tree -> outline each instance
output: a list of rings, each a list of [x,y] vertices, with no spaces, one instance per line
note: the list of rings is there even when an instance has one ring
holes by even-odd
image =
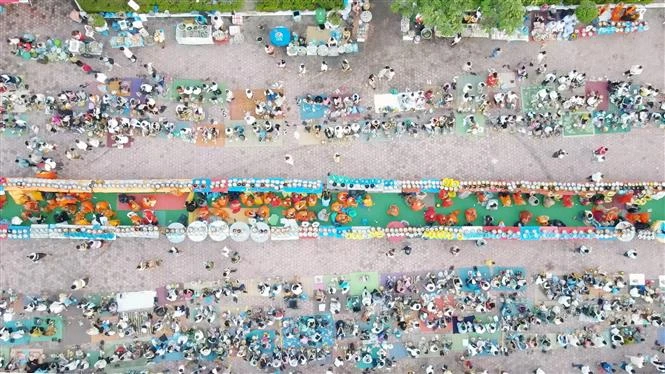
[[[590,24],[598,17],[599,13],[597,6],[592,1],[588,0],[583,0],[577,8],[575,12],[577,18],[581,23],[586,24]]]
[[[410,17],[417,13],[418,7],[418,0],[393,0],[390,6],[391,9],[394,13],[399,14],[405,17]]]
[[[481,3],[482,17],[481,22],[485,28],[485,29],[490,30],[494,28],[510,33],[514,32],[523,26],[525,10],[521,0],[482,0]]]
[[[463,26],[462,22],[465,11],[472,10],[474,4],[472,0],[424,0],[419,2],[419,13],[422,15],[425,25],[436,28],[438,34],[448,36],[452,36],[462,31]]]

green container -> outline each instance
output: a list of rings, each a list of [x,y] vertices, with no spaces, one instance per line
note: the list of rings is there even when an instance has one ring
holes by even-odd
[[[322,8],[317,8],[315,12],[315,19],[318,25],[320,25],[325,24],[327,16],[326,14],[326,10]]]

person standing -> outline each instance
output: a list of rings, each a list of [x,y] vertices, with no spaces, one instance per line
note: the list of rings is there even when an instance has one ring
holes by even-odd
[[[374,74],[370,74],[370,75],[368,78],[368,85],[374,90],[376,90],[376,77]]]
[[[326,62],[324,61],[322,61],[320,67],[320,71],[323,72],[327,72],[328,70],[328,66]]]
[[[608,150],[608,148],[604,146],[602,146],[597,149],[593,151],[593,155],[595,159],[595,161],[600,162],[604,162],[606,158],[606,154]]]
[[[132,51],[127,48],[123,46],[124,47],[120,47],[120,49],[123,53],[125,57],[133,63],[137,62],[137,58]]]
[[[453,39],[450,44],[450,47],[453,47],[461,42],[462,38],[462,34],[461,33],[457,33]]]
[[[497,47],[498,48],[494,48],[494,49],[491,53],[489,57],[491,58],[495,58],[499,57],[502,51],[501,48]]]
[[[382,79],[386,77],[387,74],[390,70],[391,69],[390,66],[385,66],[384,68],[379,71],[378,75],[378,79]]]
[[[89,279],[89,278],[85,277],[87,278],[81,278],[74,281],[73,282],[70,288],[73,290],[79,290],[84,288],[88,285]]]
[[[464,72],[468,73],[472,75],[476,75],[475,74],[472,70],[473,65],[471,61],[467,61],[463,66],[462,68]]]
[[[97,72],[95,73],[94,74],[95,78],[98,82],[106,84],[105,83],[107,82],[108,78],[105,73]]]
[[[304,76],[306,73],[306,67],[304,63],[301,63],[299,66],[299,76]]]
[[[394,69],[390,68],[388,72],[386,73],[386,77],[388,81],[391,81],[394,77],[396,73],[395,73]]]
[[[552,157],[555,158],[561,159],[565,157],[568,153],[564,150],[562,149],[560,149],[555,152],[554,153]]]
[[[580,364],[574,364],[573,362],[572,367],[575,368],[576,368],[581,371],[582,374],[593,374],[590,367],[588,365]]]
[[[343,59],[341,63],[342,71],[346,72],[351,71],[351,68],[349,63],[347,59]]]
[[[118,66],[120,65],[116,64],[113,58],[106,56],[102,56],[104,57],[100,57],[100,59],[107,67],[109,72],[112,71],[113,67],[116,66],[120,67]]]
[[[636,259],[637,257],[637,251],[634,249],[630,249],[624,253],[624,256],[630,259]]]
[[[641,353],[639,353],[635,356],[631,356],[627,355],[626,357],[630,359],[631,364],[635,366],[636,368],[641,369],[644,367],[645,359],[644,355]]]
[[[625,75],[629,78],[634,77],[632,76],[640,75],[643,71],[643,66],[641,65],[632,65],[629,70],[625,71],[624,74]]]
[[[577,250],[578,252],[583,255],[587,255],[587,254],[591,253],[592,248],[590,247],[584,246],[586,245],[582,245],[577,248]]]
[[[605,155],[608,151],[609,150],[608,147],[604,146],[602,146],[593,151],[594,155]]]

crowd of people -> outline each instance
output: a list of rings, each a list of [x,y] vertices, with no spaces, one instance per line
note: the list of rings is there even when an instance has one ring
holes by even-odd
[[[74,279],[66,292],[50,295],[20,295],[9,289],[0,295],[0,313],[5,321],[19,321],[0,327],[0,344],[11,345],[27,337],[55,337],[62,334],[54,317],[72,314],[85,323],[68,325],[64,329],[84,329],[87,336],[100,342],[94,351],[78,346],[59,354],[32,356],[25,360],[0,358],[0,370],[37,372],[98,371],[184,361],[178,372],[231,373],[230,360],[236,358],[261,371],[306,371],[314,365],[325,366],[330,374],[339,368],[357,367],[366,372],[399,368],[400,360],[459,355],[460,370],[473,373],[472,357],[516,355],[532,351],[548,353],[558,346],[565,349],[615,348],[646,343],[647,330],[662,327],[665,293],[652,282],[632,286],[625,274],[586,270],[562,275],[536,274],[531,281],[522,268],[497,266],[491,259],[483,266],[384,275],[377,285],[364,276],[357,282],[338,275],[318,289],[307,289],[300,280],[279,281],[259,280],[253,290],[234,276],[238,269],[224,267],[221,280],[204,287],[168,284],[149,310],[119,312],[116,294],[98,298],[87,292],[90,277]],[[54,178],[62,166],[54,153],[60,149],[68,160],[83,160],[94,148],[128,146],[134,137],[162,136],[195,142],[197,137],[212,143],[222,136],[235,141],[245,141],[250,130],[259,142],[273,141],[286,131],[287,98],[279,87],[235,93],[212,80],[168,86],[166,75],[125,47],[119,48],[129,63],[146,69],[135,81],[107,76],[119,65],[109,55],[85,61],[69,51],[58,38],[39,42],[35,36],[27,34],[7,40],[12,53],[25,59],[68,62],[85,72],[92,82],[54,94],[31,92],[18,75],[1,74],[0,130],[26,135],[27,155],[15,158],[18,168],[30,168],[41,177]],[[366,113],[359,94],[307,95],[297,99],[296,104],[325,108],[322,121],[303,120],[304,131],[329,142],[378,138],[425,137],[462,132],[479,136],[488,126],[497,131],[517,132],[536,137],[561,136],[566,129],[606,131],[665,124],[665,103],[658,88],[633,81],[644,72],[641,65],[630,66],[621,80],[607,82],[607,91],[582,91],[589,80],[586,73],[572,70],[565,74],[547,71],[546,52],[541,51],[534,66],[520,65],[501,73],[493,68],[479,78],[470,60],[461,69],[480,80],[459,85],[457,77],[434,88],[390,92],[397,96],[397,107],[381,107],[376,117]],[[307,198],[294,193],[284,205],[285,217],[305,222],[330,220],[335,225],[351,223],[353,207],[374,205],[367,193],[346,196],[315,215]],[[108,205],[82,200],[65,204],[55,218],[58,223],[106,225],[117,217]],[[620,369],[631,374],[642,368],[665,373],[665,363],[645,348],[643,353],[613,362],[572,363],[572,368],[590,374],[594,367],[610,374]],[[238,124],[223,128],[206,114],[206,105],[233,106],[241,101],[250,103]],[[595,194],[580,201],[595,208],[581,219],[590,226],[617,222],[620,217]],[[53,194],[44,197],[45,207],[28,198],[26,214],[12,224],[47,222],[41,209],[55,209],[54,201],[66,200],[66,196]],[[153,211],[124,195],[122,203],[140,207],[128,215],[134,225],[159,224]],[[208,218],[208,206],[225,213],[224,206],[196,195],[187,201],[187,211]],[[388,65],[367,78],[367,85],[373,92],[384,82],[395,82],[398,73]],[[44,130],[17,114],[34,111],[45,112],[51,117]],[[74,143],[64,147],[48,141],[47,135],[61,131],[77,133]],[[585,326],[551,334],[531,331],[546,325],[562,326],[572,320]],[[477,194],[479,204],[494,211],[506,195]],[[432,215],[427,224],[457,225],[457,213]],[[403,193],[403,199],[415,212],[425,207],[418,194]],[[162,266],[159,258],[140,261],[135,271],[152,271]],[[91,239],[76,246],[79,251],[100,250],[105,242]],[[546,300],[534,305],[526,296],[527,287],[536,287]],[[175,102],[175,119],[166,118],[168,107],[161,101],[169,93]],[[313,314],[299,313],[298,304],[313,301],[320,312]],[[249,294],[265,298],[270,308],[246,304]],[[425,366],[425,374],[451,373],[458,368]],[[521,92],[501,79],[506,72],[527,88]],[[264,220],[270,211],[256,206],[247,217]],[[27,256],[33,264],[48,260],[49,254],[35,251]],[[608,149],[603,146],[593,151],[594,161],[604,162]],[[544,214],[535,219],[541,225],[559,225]],[[630,202],[624,204],[628,213],[639,214],[640,208]],[[74,32],[71,38],[83,42],[90,41],[82,32]],[[526,225],[533,217],[521,214],[517,226]],[[330,75],[330,66],[323,60],[318,71]],[[199,122],[198,127],[178,126],[177,121]],[[456,334],[469,338],[462,346],[453,341]],[[339,68],[346,73],[353,70],[345,58]],[[477,217],[469,209],[464,215],[470,225]],[[494,226],[494,216],[484,216],[485,226]],[[582,256],[591,253],[591,247],[575,248]],[[589,179],[599,183],[604,175],[597,171]],[[203,269],[213,271],[216,263],[206,260]],[[232,264],[240,262],[238,251],[229,256]],[[387,214],[397,216],[400,209],[391,205]],[[623,254],[631,260],[638,256],[634,249]],[[299,65],[299,76],[307,75],[306,64]],[[562,148],[552,155],[556,158],[567,157]],[[543,208],[556,202],[543,196]],[[498,58],[502,52],[496,47],[489,58]],[[232,213],[239,214],[241,205],[232,203]],[[394,247],[385,255],[393,259],[398,252]],[[412,254],[413,246],[404,246],[400,252]],[[541,201],[533,202],[530,195],[527,204],[540,207]],[[265,46],[266,54],[274,55],[274,47]],[[179,250],[172,246],[168,253],[178,256]],[[287,66],[283,59],[276,64],[281,70]],[[457,256],[461,249],[453,247],[449,253]],[[665,354],[661,345],[653,348]]]
[[[494,262],[487,260],[489,267],[456,268],[409,274],[385,274],[378,288],[365,277],[352,281],[342,276],[333,277],[323,288],[306,289],[299,280],[257,282],[256,290],[250,290],[227,270],[222,280],[192,288],[177,284],[167,285],[150,310],[119,312],[117,299],[121,294],[96,297],[79,292],[36,296],[20,295],[11,290],[3,291],[0,301],[0,312],[6,320],[28,318],[39,320],[79,309],[88,336],[102,336],[97,355],[77,347],[64,353],[38,357],[22,363],[11,359],[3,364],[2,370],[57,371],[115,368],[134,362],[160,363],[165,361],[185,359],[193,372],[221,372],[229,367],[229,358],[236,357],[261,370],[306,370],[306,365],[355,366],[369,370],[394,368],[401,359],[446,356],[462,353],[460,364],[465,371],[473,368],[471,358],[482,355],[505,356],[535,350],[547,353],[557,346],[564,348],[615,348],[632,344],[644,344],[646,330],[663,326],[661,306],[665,295],[653,282],[631,286],[623,273],[609,274],[596,269],[556,276],[538,272],[530,282],[519,268],[494,267]],[[27,335],[56,336],[55,324],[46,320],[45,327],[28,331],[20,325],[0,329],[0,337],[7,344]],[[663,366],[657,355],[639,354],[612,366],[642,369],[648,365],[661,373]],[[232,313],[224,304],[231,300],[242,305],[246,293],[271,299],[273,307],[265,308],[248,306]],[[570,319],[582,321],[585,327],[552,335],[529,332],[537,325],[563,325]],[[297,304],[308,300],[328,307],[327,312],[310,315],[298,313]],[[546,296],[546,300],[532,306],[525,293],[533,285]],[[461,347],[453,343],[452,334],[471,334],[467,344]],[[72,290],[86,289],[89,278],[73,281]],[[407,354],[396,358],[395,347],[400,345]],[[423,332],[433,333],[425,339],[413,339]],[[76,329],[77,325],[67,325],[65,329]],[[581,368],[589,364],[573,364]],[[22,304],[22,310],[13,309]]]

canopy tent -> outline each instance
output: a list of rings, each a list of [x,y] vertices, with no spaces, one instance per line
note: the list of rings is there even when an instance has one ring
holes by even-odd
[[[150,309],[153,307],[155,298],[157,295],[156,291],[140,291],[136,292],[131,292],[119,293],[116,297],[116,302],[118,306],[118,312],[123,312],[135,310]]]
[[[270,42],[275,46],[279,47],[283,47],[288,46],[291,40],[291,35],[290,31],[287,27],[283,26],[279,26],[272,29],[270,33]]]

